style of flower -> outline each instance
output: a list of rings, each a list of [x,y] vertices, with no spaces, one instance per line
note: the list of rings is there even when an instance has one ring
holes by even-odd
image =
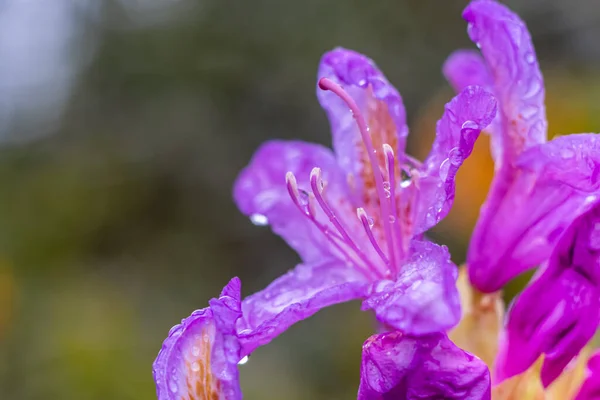
[[[544,387],[551,384],[592,337],[599,324],[600,280],[599,260],[595,246],[598,200],[600,185],[600,140],[594,134],[581,134],[559,137],[547,142],[547,124],[545,114],[543,80],[529,33],[523,21],[506,7],[492,0],[480,0],[471,2],[462,15],[468,22],[468,34],[480,49],[482,57],[474,51],[459,51],[450,56],[444,67],[444,72],[451,84],[459,91],[467,85],[478,84],[490,90],[498,100],[498,116],[488,129],[492,139],[492,152],[496,167],[493,182],[471,239],[467,260],[470,281],[477,290],[486,293],[495,292],[517,275],[540,264],[542,268],[510,309],[496,362],[495,375],[497,383],[527,370],[540,356],[544,355],[541,376]]]

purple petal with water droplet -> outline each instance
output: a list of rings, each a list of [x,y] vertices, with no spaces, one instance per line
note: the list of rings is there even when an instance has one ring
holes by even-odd
[[[483,361],[457,347],[442,333],[413,337],[397,332],[390,332],[370,337],[363,346],[361,369],[361,379],[358,396],[358,400],[408,399],[490,400],[490,377],[488,369]]]
[[[372,309],[380,322],[409,334],[421,335],[439,331],[446,331],[458,323],[461,314],[459,296],[456,286],[457,268],[450,260],[450,255],[446,247],[427,242],[413,241],[409,257],[403,264],[398,278],[394,281],[381,281],[374,284],[370,296],[363,302],[363,310]]]
[[[459,168],[467,157],[471,154],[475,141],[481,132],[494,118],[496,111],[496,102],[490,93],[477,86],[469,86],[447,104],[443,116],[438,122],[436,130],[436,137],[430,153],[424,163],[419,175],[417,184],[419,188],[418,204],[412,204],[416,208],[415,219],[416,233],[421,233],[434,226],[447,215],[453,203],[455,192],[455,178]]]
[[[582,349],[593,336],[600,323],[600,247],[597,240],[600,229],[600,203],[597,202],[594,207],[575,220],[568,228],[560,239],[547,265],[517,299],[509,311],[506,331],[503,336],[496,364],[496,374],[498,379],[502,380],[518,374],[526,370],[543,354],[545,355],[541,375],[544,386],[550,385],[562,372],[567,365]]]
[[[471,282],[481,291],[490,292],[498,290],[512,278],[547,259],[564,229],[578,216],[590,208],[600,192],[600,137],[595,134],[578,134],[558,137],[549,142],[531,147],[522,154],[515,164],[519,172],[512,181],[506,181],[502,190],[492,191],[482,209],[471,240],[467,260]]]
[[[292,172],[295,176],[301,193],[310,192],[309,176],[314,166],[322,169],[323,180],[327,182],[327,197],[335,205],[340,201],[347,201],[348,195],[345,178],[331,150],[319,145],[296,141],[270,141],[265,143],[257,150],[250,163],[239,175],[234,186],[234,198],[240,210],[245,214],[266,223],[292,247],[297,251],[305,262],[310,262],[331,256],[333,249],[323,235],[298,209],[291,200],[286,184],[286,172]],[[347,210],[354,220],[353,210],[348,206]]]
[[[370,283],[350,265],[334,260],[318,262],[314,264],[303,264],[298,266],[273,282],[265,289],[246,298],[242,303],[244,318],[243,324],[238,325],[239,336],[243,346],[242,355],[249,354],[257,347],[267,343],[295,323],[311,316],[321,309],[331,305],[365,297]]]
[[[240,344],[235,335],[235,327],[237,320],[241,317],[240,300],[240,292],[241,284],[238,278],[233,278],[224,289],[220,297],[210,301],[211,307],[195,311],[178,325],[171,329],[153,365],[153,374],[156,385],[158,400],[178,400],[182,398],[197,399],[213,398],[223,400],[238,400],[242,398],[237,367],[237,363],[240,359]]]

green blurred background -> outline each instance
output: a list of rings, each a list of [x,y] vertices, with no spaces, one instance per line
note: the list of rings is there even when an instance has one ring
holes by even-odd
[[[411,128],[410,147],[414,155],[425,156],[431,142],[435,122],[452,93],[439,71],[446,56],[456,48],[471,46],[460,14],[466,0],[305,0],[0,0],[0,387],[0,399],[154,399],[151,365],[170,327],[218,293],[232,275],[242,278],[244,296],[258,290],[296,264],[299,258],[266,228],[255,227],[236,210],[231,198],[232,181],[260,143],[273,137],[329,143],[328,123],[315,98],[316,67],[323,52],[340,45],[371,55],[405,97]],[[373,331],[372,319],[355,302],[326,310],[295,326],[268,346],[257,351],[240,371],[246,399],[352,399],[357,391],[361,344]],[[546,79],[551,134],[600,131],[600,43],[600,7],[595,0],[508,1],[529,24]],[[431,236],[450,246],[457,264],[463,261],[468,239],[493,171],[485,137],[460,174],[456,204],[451,214]]]

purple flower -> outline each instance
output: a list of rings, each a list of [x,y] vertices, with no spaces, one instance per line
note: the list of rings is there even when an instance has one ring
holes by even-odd
[[[245,352],[270,340],[273,332],[281,332],[294,323],[329,305],[358,298],[364,299],[363,309],[372,309],[381,323],[409,334],[426,334],[445,330],[455,325],[460,317],[460,306],[455,283],[457,272],[446,248],[427,241],[421,236],[448,213],[454,198],[454,178],[459,167],[469,154],[480,131],[490,123],[495,114],[495,100],[480,87],[468,86],[447,105],[437,128],[437,135],[430,154],[423,164],[404,153],[407,131],[404,107],[400,96],[369,58],[349,50],[337,49],[324,55],[319,70],[318,97],[329,118],[332,130],[334,152],[322,146],[300,142],[270,141],[261,147],[235,183],[234,196],[240,209],[256,224],[269,225],[295,249],[302,259],[302,263],[262,291],[243,300],[244,330],[255,331],[262,325],[270,333],[262,338],[249,334]]]
[[[544,100],[544,84],[530,36],[523,21],[505,6],[490,0],[480,0],[471,2],[462,15],[468,22],[468,34],[481,50],[482,58],[477,52],[461,50],[450,56],[444,67],[444,72],[451,84],[458,90],[472,84],[482,85],[493,92],[498,101],[498,115],[489,128],[496,171],[488,197],[483,206],[471,240],[467,260],[471,282],[482,292],[493,292],[498,290],[513,277],[539,264],[548,258],[560,235],[576,216],[586,211],[593,202],[600,187],[600,142],[595,135],[583,134],[560,137],[548,142]]]
[[[600,398],[600,352],[597,352],[591,356],[588,362],[587,369],[587,375],[578,393],[573,400],[595,400]]]
[[[543,354],[545,354],[541,375],[543,385],[547,387],[551,383],[559,376],[567,365],[582,349],[595,333],[600,323],[600,204],[575,220],[559,240],[550,259],[530,284],[516,300],[509,311],[506,330],[500,343],[500,350],[496,362],[497,378],[501,380],[523,372]]]
[[[439,399],[474,400],[490,399],[490,377],[488,368],[482,361],[457,347],[442,333],[436,333],[417,338],[406,336],[399,332],[391,332],[373,336],[364,343],[361,370],[361,379],[358,400]]]
[[[233,278],[223,290],[219,298],[210,300],[209,307],[195,311],[178,325],[171,329],[153,365],[153,374],[156,385],[158,400],[192,399],[197,400],[241,400],[242,396],[239,384],[237,365],[241,359],[240,344],[236,334],[235,324],[241,316],[241,307],[240,298],[241,283],[238,278]]]
[[[498,100],[498,115],[489,128],[496,171],[488,197],[483,207],[471,240],[467,259],[470,281],[482,292],[496,292],[512,278],[528,269],[544,263],[537,277],[515,302],[510,311],[496,364],[496,377],[499,381],[525,371],[543,354],[542,383],[547,387],[590,339],[598,325],[599,287],[596,250],[592,246],[597,218],[595,208],[600,187],[600,140],[593,134],[570,135],[547,141],[543,80],[528,31],[522,20],[503,5],[490,0],[480,0],[471,2],[462,15],[469,22],[468,31],[471,38],[481,50],[482,57],[473,51],[459,51],[450,56],[444,67],[444,72],[457,91],[469,84],[478,84],[490,89]]]

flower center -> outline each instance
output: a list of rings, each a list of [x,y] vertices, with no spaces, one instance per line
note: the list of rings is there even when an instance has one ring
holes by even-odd
[[[387,143],[383,143],[380,149],[374,148],[369,127],[361,110],[349,94],[339,85],[327,78],[322,78],[318,84],[320,89],[331,91],[344,101],[352,113],[361,137],[372,173],[376,191],[379,217],[377,221],[370,217],[364,207],[357,207],[356,214],[361,228],[368,239],[370,249],[363,248],[350,234],[325,196],[326,183],[322,179],[321,168],[314,167],[310,175],[310,193],[299,190],[295,176],[290,171],[286,175],[286,183],[290,196],[297,207],[325,236],[330,243],[350,262],[365,275],[372,278],[395,277],[399,271],[399,266],[405,256],[410,235],[411,207],[410,200],[403,206],[396,194],[416,182],[419,174],[411,175],[412,168],[406,169],[411,177],[411,181],[401,182],[398,189],[397,178],[403,174],[396,170],[396,159],[393,148]],[[317,218],[317,209],[321,209],[330,223],[324,223]],[[385,170],[383,172],[378,161],[378,151],[382,151]],[[411,187],[414,196],[418,192]],[[385,267],[382,271],[381,262]]]

